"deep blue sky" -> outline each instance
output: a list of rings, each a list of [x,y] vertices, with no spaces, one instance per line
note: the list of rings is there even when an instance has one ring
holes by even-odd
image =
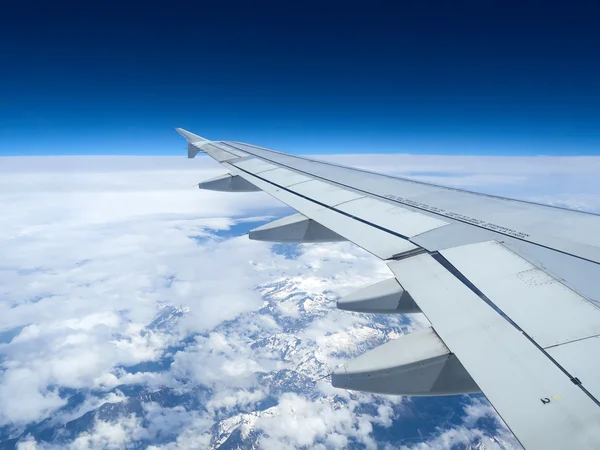
[[[33,2],[25,0],[4,3],[0,15],[0,155],[29,154],[185,154],[185,144],[172,128],[180,126],[212,139],[240,140],[292,152],[390,152],[498,154],[600,154],[600,13],[592,2],[427,1],[378,3],[284,2],[271,3],[199,2],[123,3],[97,2]]]

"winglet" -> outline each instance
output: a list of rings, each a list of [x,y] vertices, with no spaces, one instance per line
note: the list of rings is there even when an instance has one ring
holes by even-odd
[[[182,135],[188,142],[188,158],[194,158],[200,150],[200,146],[205,143],[210,141],[206,139],[185,130],[181,128],[176,128],[176,131]]]

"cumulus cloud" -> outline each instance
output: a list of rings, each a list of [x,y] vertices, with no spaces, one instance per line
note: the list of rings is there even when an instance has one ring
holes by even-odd
[[[372,434],[374,424],[387,429],[391,427],[395,416],[402,407],[402,399],[398,397],[387,397],[365,394],[349,394],[343,403],[327,397],[320,397],[315,401],[293,393],[286,393],[280,397],[278,405],[266,411],[254,422],[254,427],[262,432],[258,443],[261,448],[347,448],[349,444],[377,449],[378,445]],[[328,392],[330,388],[322,384],[323,392]],[[378,404],[373,408],[366,408],[367,405]]]
[[[219,245],[214,239],[201,246],[193,238],[213,237],[215,230],[226,230],[236,222],[230,217],[255,211],[271,201],[263,195],[251,202],[234,199],[224,202],[207,193],[191,190],[192,180],[215,174],[215,169],[181,170],[98,171],[98,166],[90,162],[91,172],[68,174],[57,164],[55,170],[37,173],[16,171],[2,177],[2,204],[6,206],[1,226],[2,268],[0,279],[3,300],[0,304],[0,330],[16,330],[14,339],[0,344],[4,360],[0,396],[0,424],[20,424],[42,419],[65,402],[56,392],[56,386],[75,388],[100,388],[112,375],[115,367],[156,360],[173,341],[172,337],[146,328],[162,303],[174,304],[190,312],[181,324],[182,333],[207,329],[244,311],[255,309],[263,303],[253,291],[255,283],[247,267],[252,259],[267,259],[268,247],[245,239],[236,244]],[[237,264],[230,263],[235,252]]]
[[[405,400],[341,391],[318,379],[342,362],[401,334],[427,324],[423,316],[405,317],[369,316],[338,311],[333,307],[338,297],[391,275],[384,264],[349,243],[299,246],[292,257],[276,247],[237,236],[271,216],[283,215],[287,210],[264,193],[228,195],[192,189],[194,184],[224,171],[206,159],[190,161],[183,158],[58,157],[54,158],[1,158],[0,202],[3,206],[0,233],[0,440],[21,436],[19,448],[51,448],[53,444],[33,436],[30,431],[77,422],[83,431],[65,437],[61,445],[76,448],[119,448],[137,440],[156,447],[216,447],[229,439],[251,439],[259,445],[343,448],[353,444],[371,447],[380,445],[381,429],[396,428]],[[375,169],[392,167],[397,173],[459,186],[474,186],[503,195],[519,191],[520,196],[592,209],[600,207],[593,183],[587,192],[582,185],[597,172],[598,160],[449,158],[373,155],[342,160]],[[434,448],[448,444],[510,438],[501,421],[493,423],[496,435],[480,428],[481,417],[498,417],[485,401],[460,407],[465,420],[421,444]],[[564,183],[552,183],[558,175]]]
[[[287,448],[314,447],[317,441],[325,441],[329,436],[331,443],[347,444],[347,436],[358,436],[360,441],[374,444],[369,440],[370,428],[367,422],[363,421],[354,413],[353,409],[341,408],[337,409],[331,408],[329,404],[307,400],[295,394],[282,394],[277,409],[277,413],[262,416],[255,424],[265,434],[259,441],[260,448],[280,448],[287,443]],[[345,439],[338,437],[343,435]]]
[[[99,448],[114,449],[125,448],[129,442],[138,440],[148,432],[141,426],[139,419],[132,415],[131,416],[120,418],[119,422],[109,422],[100,420],[96,422],[92,431],[83,433],[76,438],[69,446],[70,449],[77,450],[83,450]]]

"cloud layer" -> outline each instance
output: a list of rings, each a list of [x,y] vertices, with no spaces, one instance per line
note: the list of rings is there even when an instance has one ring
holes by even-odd
[[[427,423],[416,439],[399,430],[422,404],[407,399],[351,393],[330,388],[327,380],[316,381],[346,359],[424,324],[424,319],[350,314],[334,309],[335,298],[388,276],[385,265],[350,244],[277,246],[251,241],[240,235],[267,218],[285,214],[287,209],[262,193],[232,195],[194,190],[192,185],[223,171],[207,159],[190,161],[177,158],[60,157],[54,158],[3,158],[0,162],[0,199],[3,209],[0,226],[0,439],[17,439],[20,448],[64,446],[75,448],[117,448],[142,442],[160,447],[216,447],[249,440],[264,448],[306,447],[343,448],[352,444],[374,449],[386,444],[429,449],[483,442],[488,448],[517,444],[485,400],[462,397],[453,404],[458,418],[441,429]],[[598,210],[597,180],[591,181],[600,163],[593,158],[571,159],[568,163],[545,159],[377,156],[338,157],[334,159],[374,169],[385,168],[404,175],[501,194],[521,193],[517,196]],[[66,427],[62,435],[47,439],[41,431]]]

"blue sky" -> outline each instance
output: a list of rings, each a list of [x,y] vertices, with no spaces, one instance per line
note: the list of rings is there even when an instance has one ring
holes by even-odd
[[[346,3],[305,3],[291,7],[281,2],[246,5],[208,3],[123,4],[75,2],[57,9],[55,4],[14,3],[4,7],[0,21],[0,50],[3,58],[0,76],[0,155],[89,154],[184,155],[185,144],[172,128],[183,127],[210,138],[238,140],[296,153],[439,153],[444,154],[575,155],[600,154],[600,31],[595,20],[598,12],[592,3],[461,1],[457,2],[409,2],[394,6],[372,1],[359,7]]]

